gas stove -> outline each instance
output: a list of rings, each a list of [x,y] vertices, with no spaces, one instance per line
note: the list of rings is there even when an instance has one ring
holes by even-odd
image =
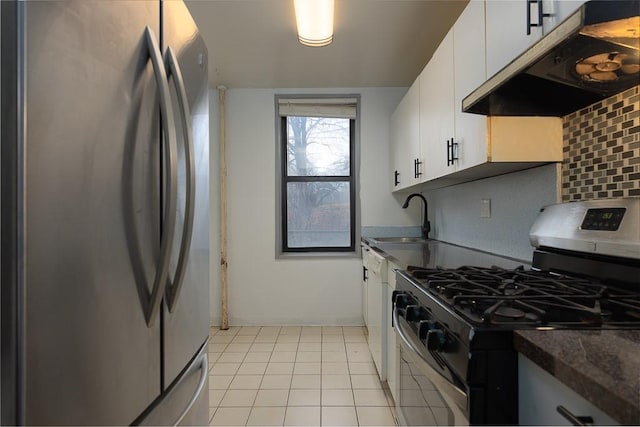
[[[530,270],[523,267],[512,269],[488,266],[462,266],[454,269],[410,267],[396,274],[396,289],[392,297],[395,330],[400,342],[400,361],[407,375],[401,376],[399,411],[402,425],[412,425],[418,411],[443,414],[438,424],[517,424],[517,355],[513,347],[513,331],[520,329],[640,329],[640,197],[553,205],[542,209],[531,229],[530,240],[535,249]],[[415,386],[424,394],[430,387],[440,394],[434,405],[425,396],[420,411],[411,399],[403,404],[403,396],[415,396]]]
[[[465,321],[474,327],[490,327],[517,328],[550,326],[574,328],[589,327],[625,327],[636,328],[640,326],[640,293],[592,279],[545,271],[491,267],[464,266],[456,269],[431,269],[409,266],[407,270],[409,276],[443,304],[449,307]]]

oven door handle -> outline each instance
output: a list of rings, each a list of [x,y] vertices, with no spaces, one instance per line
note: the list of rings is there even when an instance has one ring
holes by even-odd
[[[409,349],[412,353],[417,355],[425,364],[425,368],[429,371],[425,373],[434,384],[439,388],[444,390],[455,402],[459,408],[466,412],[467,408],[467,393],[455,385],[439,372],[432,367],[431,363],[411,341],[404,330],[401,322],[397,307],[394,306],[393,311],[393,319],[395,326],[395,330],[402,341]]]

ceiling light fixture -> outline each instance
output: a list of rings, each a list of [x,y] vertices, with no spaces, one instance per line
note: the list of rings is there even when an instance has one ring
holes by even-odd
[[[316,47],[320,47],[328,45],[332,42],[333,36],[334,0],[294,0],[294,5],[296,17],[298,37],[300,43],[307,46]]]

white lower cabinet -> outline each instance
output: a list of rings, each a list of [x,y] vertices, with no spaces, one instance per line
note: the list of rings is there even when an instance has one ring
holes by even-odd
[[[363,320],[365,327],[368,327],[368,316],[367,303],[368,285],[367,281],[368,271],[368,263],[371,250],[369,246],[365,245],[361,245],[362,251],[362,304]]]
[[[575,416],[590,416],[593,420],[593,425],[620,425],[620,424],[538,365],[534,362],[521,354],[518,354],[519,396],[519,425],[572,425],[570,421],[559,413],[557,409],[560,405]]]
[[[399,345],[396,341],[395,329],[392,324],[392,294],[396,287],[395,272],[400,268],[366,245],[362,245],[363,267],[363,307],[366,327],[368,332],[367,342],[377,371],[381,381],[387,381],[392,396],[395,402],[398,398],[399,358]]]
[[[400,268],[389,261],[387,269],[387,296],[386,300],[387,308],[387,313],[385,321],[386,325],[386,335],[387,339],[386,352],[386,367],[387,381],[394,403],[398,401],[399,357],[399,346],[396,340],[395,329],[392,323],[392,294],[396,287],[395,272]]]

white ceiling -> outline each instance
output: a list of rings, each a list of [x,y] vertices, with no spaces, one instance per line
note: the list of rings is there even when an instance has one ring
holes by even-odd
[[[292,0],[186,0],[187,4],[206,42],[209,53],[209,71],[211,88],[222,84],[232,88],[383,87],[408,86],[414,81],[448,30],[464,8],[468,0],[335,0],[334,40],[331,45],[319,48],[306,47],[298,44]]]

